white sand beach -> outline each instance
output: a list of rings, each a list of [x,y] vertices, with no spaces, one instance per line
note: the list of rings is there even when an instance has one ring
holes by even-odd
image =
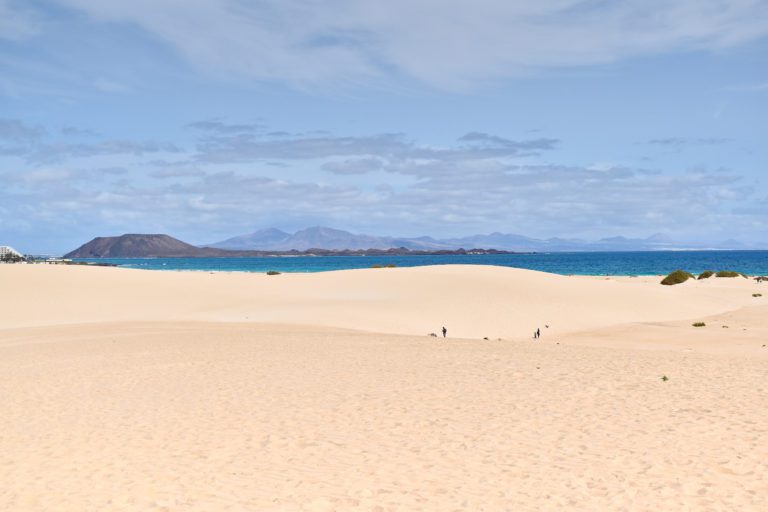
[[[567,510],[767,510],[768,494],[768,285],[744,279],[710,279],[664,288],[657,277],[619,278],[560,276],[502,267],[454,266],[360,270],[271,276],[239,273],[161,272],[77,266],[0,265],[0,405],[0,511],[182,510],[205,511],[461,510],[512,511]],[[446,326],[448,339],[430,337]],[[538,327],[543,338],[531,339]]]

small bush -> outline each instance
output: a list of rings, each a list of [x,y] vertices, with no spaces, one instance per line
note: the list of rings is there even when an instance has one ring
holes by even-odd
[[[278,271],[271,270],[266,272],[267,275],[279,275],[282,273]]]
[[[722,278],[748,277],[744,274],[739,272],[726,270],[725,270],[715,273],[716,277],[721,278]]]
[[[384,267],[380,264],[375,264],[370,268],[382,268]]]
[[[702,272],[697,278],[698,280],[707,279],[715,275],[715,272],[710,270],[709,270]]]
[[[666,382],[670,379],[665,375],[661,377],[661,380],[664,382]]]
[[[762,294],[760,293],[755,293],[751,295],[756,298],[761,297],[762,297]]]
[[[662,280],[661,283],[663,285],[674,285],[682,283],[690,279],[696,279],[693,275],[683,270],[678,270],[671,273]]]
[[[396,268],[396,265],[394,264],[389,264],[385,266],[388,268]]]
[[[695,327],[704,327],[707,325],[703,322],[696,322],[692,324],[694,328]]]

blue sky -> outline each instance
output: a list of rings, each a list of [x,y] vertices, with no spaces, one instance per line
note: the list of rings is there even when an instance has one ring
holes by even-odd
[[[208,243],[268,226],[291,230],[319,224],[371,234],[454,236],[500,231],[539,237],[643,237],[662,232],[683,241],[768,240],[768,3],[763,0],[552,0],[524,1],[392,0],[385,2],[342,0],[0,0],[0,242],[27,252],[61,253],[97,236],[161,231],[194,243]]]

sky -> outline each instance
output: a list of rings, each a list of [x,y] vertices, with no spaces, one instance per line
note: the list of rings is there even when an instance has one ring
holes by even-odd
[[[0,0],[0,245],[9,244],[26,253],[63,254],[94,237],[130,233],[165,233],[199,245],[272,226],[289,231],[320,225],[375,235],[451,237],[498,231],[542,238],[646,237],[660,232],[681,241],[702,243],[734,239],[768,246],[768,1],[759,0],[131,0]]]

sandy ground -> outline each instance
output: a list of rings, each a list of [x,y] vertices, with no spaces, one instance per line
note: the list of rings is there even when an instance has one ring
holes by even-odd
[[[261,322],[348,328],[380,333],[419,335],[437,332],[445,325],[451,337],[528,339],[535,329],[549,325],[549,336],[635,322],[660,322],[704,317],[768,302],[768,285],[742,279],[713,279],[670,287],[659,286],[657,277],[635,278],[604,278],[570,277],[502,267],[459,265],[407,268],[354,270],[308,274],[268,275],[239,273],[164,272],[114,268],[19,265],[0,265],[0,285],[14,295],[0,311],[0,327],[13,327],[135,321],[163,321]],[[752,293],[765,292],[767,298],[753,299]]]
[[[677,510],[768,510],[768,346],[768,317],[767,286],[740,279],[720,279],[662,288],[656,278],[609,278],[564,277],[511,269],[461,266],[333,272],[315,275],[261,275],[145,272],[120,269],[0,265],[0,288],[5,295],[0,322],[0,511],[183,510],[215,511],[310,510]],[[450,329],[448,340],[426,336],[444,325]],[[535,327],[542,327],[542,341],[530,339]]]

